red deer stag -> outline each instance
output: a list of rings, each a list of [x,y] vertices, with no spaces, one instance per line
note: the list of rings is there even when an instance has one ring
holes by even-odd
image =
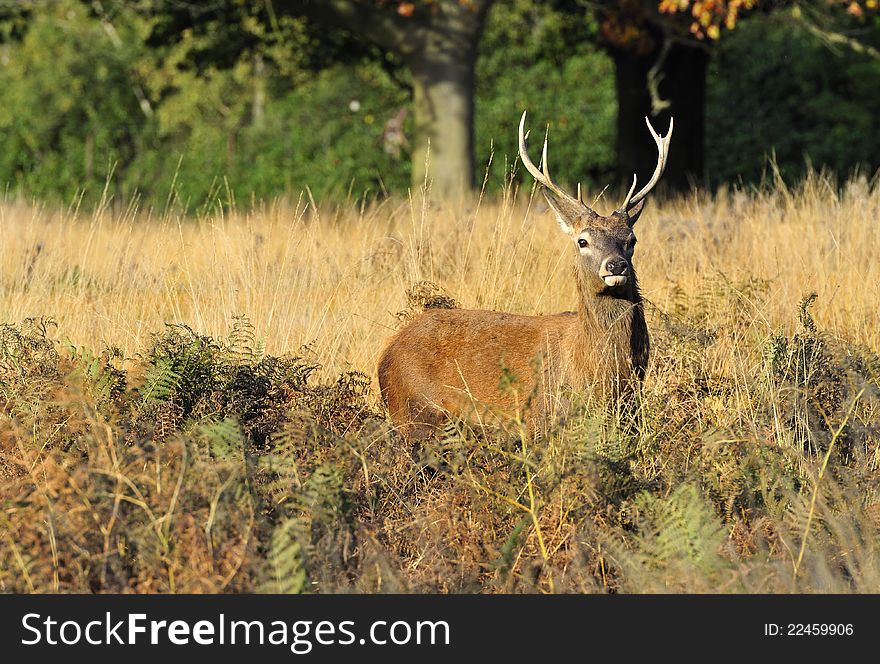
[[[528,405],[530,424],[552,413],[560,403],[561,386],[573,390],[595,390],[600,398],[616,397],[636,387],[644,376],[649,354],[649,338],[640,294],[632,261],[636,239],[632,229],[665,168],[673,124],[662,138],[645,118],[659,152],[654,174],[645,187],[635,194],[636,177],[622,205],[607,216],[598,214],[577,197],[570,196],[550,179],[547,161],[547,139],[543,144],[542,169],[537,168],[527,154],[526,112],[519,125],[519,152],[523,165],[539,184],[561,228],[573,245],[574,281],[578,294],[578,312],[533,316],[481,310],[434,309],[426,311],[390,339],[380,357],[378,375],[381,392],[395,427],[407,438],[423,438],[449,415],[468,418],[492,412],[512,414]],[[510,388],[510,376],[515,377],[516,390]]]

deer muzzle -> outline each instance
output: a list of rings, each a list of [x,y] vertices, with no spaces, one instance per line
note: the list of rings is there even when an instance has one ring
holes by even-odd
[[[613,287],[625,285],[629,279],[629,265],[627,260],[622,257],[612,257],[605,260],[602,265],[599,275],[608,287]]]

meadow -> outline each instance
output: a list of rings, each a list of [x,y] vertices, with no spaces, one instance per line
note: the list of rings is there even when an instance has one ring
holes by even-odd
[[[386,338],[425,306],[457,306],[534,314],[570,310],[576,306],[567,242],[540,198],[515,190],[454,205],[429,204],[420,195],[365,205],[322,205],[305,196],[239,210],[225,208],[195,217],[105,203],[93,211],[38,205],[8,196],[0,206],[0,590],[21,592],[880,592],[880,331],[877,326],[880,297],[880,186],[860,176],[843,183],[813,172],[796,188],[775,179],[759,187],[702,192],[649,204],[636,229],[640,240],[634,261],[644,296],[654,350],[638,408],[629,418],[585,404],[537,440],[515,422],[490,432],[459,421],[416,450],[402,443],[386,420],[375,382],[376,361]],[[605,212],[615,201],[601,199],[594,206]]]

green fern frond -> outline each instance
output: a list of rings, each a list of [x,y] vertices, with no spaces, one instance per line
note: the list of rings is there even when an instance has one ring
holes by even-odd
[[[209,420],[200,424],[195,431],[196,436],[205,442],[212,457],[221,460],[242,459],[245,441],[238,422],[230,417],[222,420]]]
[[[325,463],[318,466],[309,477],[296,501],[300,509],[311,517],[312,525],[331,525],[338,520],[344,510],[343,481],[342,471],[333,464]]]
[[[645,493],[635,503],[643,515],[640,525],[640,533],[635,539],[637,556],[643,564],[654,568],[672,565],[681,565],[707,576],[726,566],[721,554],[726,538],[726,532],[718,516],[693,484],[681,484],[665,499]]]
[[[521,536],[525,527],[531,524],[531,517],[525,516],[519,520],[502,546],[498,557],[493,565],[502,575],[506,575],[510,570],[516,558],[517,553],[521,546]]]
[[[302,548],[300,541],[303,536],[303,524],[296,518],[291,518],[282,522],[274,528],[271,538],[268,557],[269,573],[269,578],[263,585],[262,590],[269,593],[298,594],[305,592],[307,588],[308,580]]]
[[[151,403],[165,401],[174,393],[181,379],[181,374],[175,369],[173,361],[167,358],[158,358],[156,362],[147,369],[144,383],[139,391],[141,398],[141,409]]]

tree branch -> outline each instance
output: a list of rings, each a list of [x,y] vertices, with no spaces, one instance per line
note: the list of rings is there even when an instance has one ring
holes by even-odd
[[[654,117],[673,105],[669,99],[661,98],[659,91],[659,86],[665,76],[662,70],[667,58],[672,42],[668,35],[664,34],[662,45],[656,61],[647,72],[647,86],[651,101],[651,112]]]
[[[870,45],[848,36],[840,32],[825,29],[807,19],[801,14],[793,19],[795,24],[804,28],[812,35],[824,44],[833,52],[839,56],[836,46],[843,46],[857,53],[869,56],[875,59],[880,59],[880,51]]]
[[[92,6],[98,17],[104,30],[114,47],[118,50],[123,47],[123,43],[110,18],[106,12],[100,0],[93,0]],[[134,73],[130,71],[132,90],[137,100],[142,111],[147,118],[153,116],[153,109],[148,97],[141,84],[136,78]]]

